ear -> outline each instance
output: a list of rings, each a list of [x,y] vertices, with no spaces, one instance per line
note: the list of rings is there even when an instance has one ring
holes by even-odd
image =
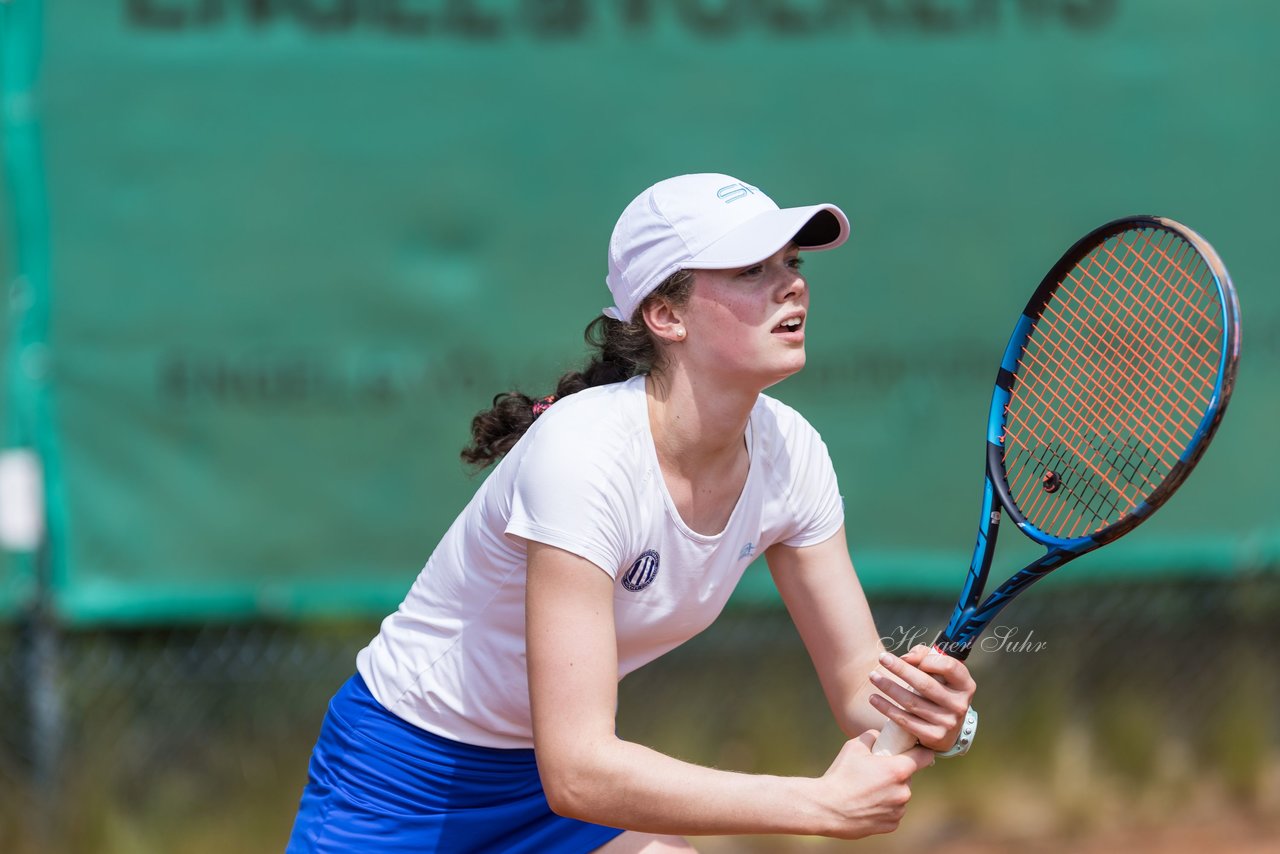
[[[649,329],[660,341],[667,343],[676,343],[685,340],[687,330],[684,321],[683,311],[671,305],[666,299],[658,298],[647,302],[641,309],[642,318]]]

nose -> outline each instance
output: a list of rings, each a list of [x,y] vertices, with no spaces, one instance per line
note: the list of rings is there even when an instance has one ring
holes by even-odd
[[[792,269],[787,269],[784,275],[783,280],[777,291],[779,302],[786,302],[799,297],[807,291],[807,281],[799,271]]]

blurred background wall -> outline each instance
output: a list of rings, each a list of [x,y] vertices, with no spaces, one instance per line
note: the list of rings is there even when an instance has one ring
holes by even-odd
[[[39,462],[41,495],[4,494],[3,516],[34,505],[37,525],[0,559],[0,849],[89,851],[280,850],[325,701],[482,478],[457,461],[471,415],[512,385],[540,394],[583,357],[582,328],[609,300],[603,282],[606,239],[622,206],[653,180],[689,171],[728,171],[788,205],[832,200],[849,212],[855,235],[846,249],[812,256],[809,367],[774,390],[823,432],[842,480],[852,552],[887,638],[937,631],[968,561],[981,476],[980,444],[994,369],[1017,309],[1057,256],[1089,227],[1130,212],[1167,215],[1195,227],[1221,251],[1240,289],[1245,338],[1237,393],[1214,447],[1176,499],[1136,533],[1048,582],[1008,612],[1009,643],[979,653],[986,751],[936,773],[894,845],[1002,839],[1019,851],[1154,830],[1180,816],[1231,824],[1214,838],[1240,851],[1280,813],[1278,675],[1262,655],[1280,617],[1280,505],[1269,485],[1279,456],[1280,301],[1264,258],[1278,192],[1280,6],[1260,0],[70,0],[1,2],[0,266],[10,295],[3,353],[7,461]],[[752,567],[724,621],[684,650],[625,683],[621,724],[637,737],[698,760],[751,770],[819,774],[840,743],[763,567]],[[1009,535],[998,561],[1030,554]]]

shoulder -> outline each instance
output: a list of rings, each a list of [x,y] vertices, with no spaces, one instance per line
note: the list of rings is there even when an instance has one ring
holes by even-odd
[[[752,414],[753,423],[764,433],[764,437],[784,447],[796,443],[822,442],[820,434],[800,412],[789,405],[767,395],[760,394]]]
[[[613,576],[627,555],[630,535],[636,524],[639,485],[645,482],[649,470],[643,384],[639,385],[638,400],[630,382],[587,389],[555,402],[537,420],[502,462],[496,489],[506,503],[505,532],[520,538],[546,543],[584,557]]]
[[[623,382],[591,387],[558,400],[539,417],[529,431],[534,442],[545,444],[556,442],[583,443],[583,448],[615,445],[626,440],[644,428],[645,404],[643,378],[638,377]]]
[[[816,428],[796,409],[780,401],[762,394],[753,410],[752,419],[753,428],[759,431],[756,447],[759,451],[766,469],[768,479],[788,493],[799,485],[832,467],[828,448]]]
[[[513,463],[545,473],[550,468],[560,471],[563,478],[594,470],[616,470],[640,459],[647,428],[643,378],[589,388],[558,400],[539,417],[509,455]]]
[[[791,546],[808,546],[827,540],[843,523],[843,505],[837,476],[827,446],[818,432],[799,412],[787,405],[762,395],[753,416],[753,423],[760,422],[760,447],[765,481],[781,502],[781,518],[776,541]]]
[[[627,380],[590,387],[557,400],[539,419],[540,424],[544,419],[551,421],[574,416],[581,417],[586,414],[611,411],[629,404],[642,402],[644,395],[644,377],[637,376]]]

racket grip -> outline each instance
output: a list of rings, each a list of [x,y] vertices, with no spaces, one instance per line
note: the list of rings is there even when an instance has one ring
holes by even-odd
[[[880,732],[871,752],[876,755],[900,755],[918,744],[916,738],[893,722],[889,720]]]

